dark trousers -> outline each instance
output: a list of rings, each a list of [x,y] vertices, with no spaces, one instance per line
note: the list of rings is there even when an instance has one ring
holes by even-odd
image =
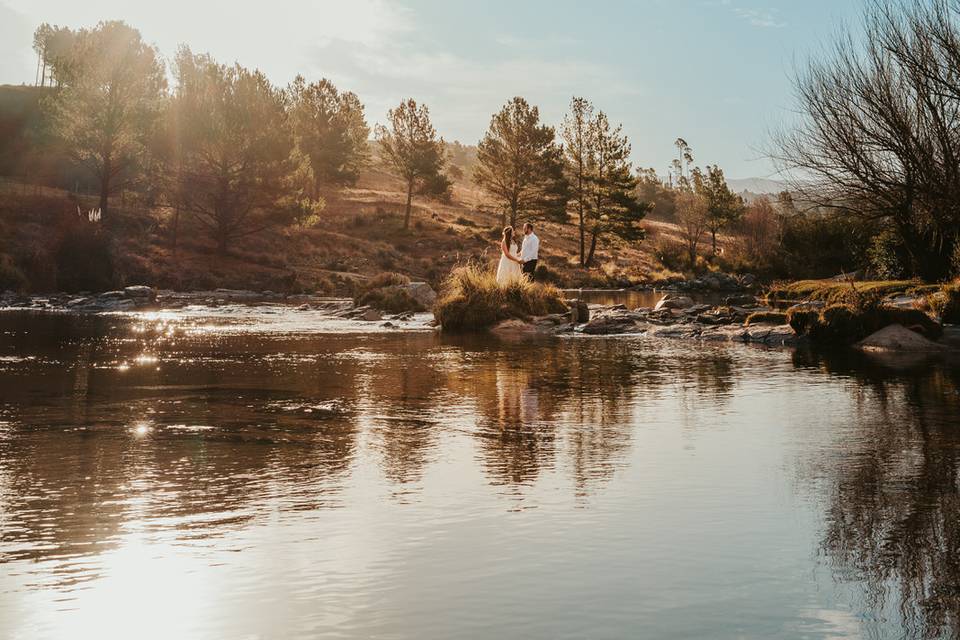
[[[526,275],[530,280],[534,279],[538,261],[537,259],[533,259],[525,262],[522,265],[522,273]]]

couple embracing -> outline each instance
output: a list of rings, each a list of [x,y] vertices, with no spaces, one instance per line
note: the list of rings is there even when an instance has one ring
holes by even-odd
[[[514,237],[514,231],[512,226],[508,226],[504,229],[500,245],[501,255],[497,270],[496,277],[498,284],[505,284],[516,278],[523,276],[533,280],[537,265],[539,249],[539,239],[534,233],[532,223],[524,223],[522,243]]]

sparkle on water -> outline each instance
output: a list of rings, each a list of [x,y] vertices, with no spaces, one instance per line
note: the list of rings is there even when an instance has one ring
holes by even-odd
[[[91,317],[2,312],[0,322],[0,638],[313,638],[317,637],[734,638],[954,637],[959,633],[960,535],[960,366],[948,359],[891,359],[625,338],[575,338],[526,343],[438,336],[417,318],[405,332],[293,310],[238,308]]]

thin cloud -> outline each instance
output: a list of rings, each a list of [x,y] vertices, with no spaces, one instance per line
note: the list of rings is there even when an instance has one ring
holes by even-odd
[[[718,6],[730,11],[738,17],[746,21],[752,26],[760,28],[782,28],[787,26],[787,22],[779,18],[779,11],[777,8],[751,7],[745,7],[735,4],[733,0],[708,0],[704,6]]]
[[[733,7],[733,11],[741,18],[747,21],[753,26],[763,28],[781,28],[787,26],[787,23],[777,18],[778,9],[761,9],[751,8]]]

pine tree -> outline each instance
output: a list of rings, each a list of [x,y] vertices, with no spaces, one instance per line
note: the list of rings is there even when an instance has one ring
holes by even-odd
[[[380,145],[383,156],[395,173],[405,181],[407,193],[404,220],[404,229],[409,229],[413,193],[424,184],[435,182],[441,174],[445,163],[444,140],[438,137],[430,119],[427,105],[418,105],[414,99],[407,99],[388,112],[389,128],[378,124],[376,131],[376,137]]]
[[[591,202],[587,224],[590,234],[590,245],[584,265],[588,267],[592,265],[599,239],[606,234],[611,234],[624,240],[632,241],[644,238],[644,230],[638,225],[649,209],[649,205],[638,200],[636,196],[639,179],[633,175],[629,158],[631,146],[620,125],[612,128],[605,113],[600,110],[591,121],[591,139],[594,146],[592,168],[589,178]]]
[[[579,241],[579,261],[581,267],[586,265],[586,249],[585,242],[587,217],[590,204],[589,191],[589,178],[595,145],[591,125],[593,117],[593,104],[581,97],[574,97],[571,101],[569,114],[565,117],[562,129],[562,137],[565,143],[564,152],[568,173],[568,180],[571,191],[571,199],[574,204],[578,223]]]
[[[368,142],[370,131],[364,117],[364,106],[353,92],[339,92],[332,82],[326,79],[308,84],[299,74],[287,89],[293,130],[300,152],[308,158],[313,177],[314,197],[318,197],[323,185],[336,186],[355,184],[360,171],[369,159]]]
[[[95,29],[79,31],[69,55],[69,75],[62,90],[53,96],[51,119],[58,135],[63,141],[74,161],[86,168],[97,178],[100,188],[99,205],[103,215],[107,214],[110,196],[135,178],[143,163],[148,141],[158,120],[166,87],[164,68],[157,51],[143,41],[139,32],[121,22],[102,22]],[[57,82],[63,77],[58,73]]]
[[[474,181],[495,199],[501,212],[501,225],[517,226],[518,217],[561,219],[566,218],[567,186],[563,173],[562,149],[555,143],[555,129],[540,122],[539,110],[520,97],[515,97],[492,117],[488,131],[478,145],[478,165],[474,173]]]

